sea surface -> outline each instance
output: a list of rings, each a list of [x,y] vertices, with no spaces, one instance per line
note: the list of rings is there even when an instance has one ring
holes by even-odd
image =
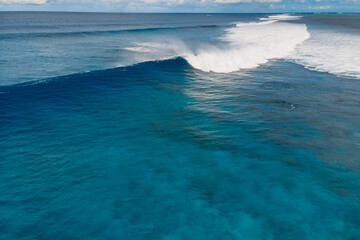
[[[360,240],[360,15],[342,14],[143,14],[32,12],[0,12],[0,240],[7,240],[159,240],[201,239],[280,240]]]

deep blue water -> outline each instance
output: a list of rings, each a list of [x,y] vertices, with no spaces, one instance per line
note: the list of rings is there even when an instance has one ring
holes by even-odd
[[[218,39],[238,22],[250,22],[268,15],[216,15],[214,20],[208,21],[213,16],[201,15],[74,14],[55,13],[0,13],[0,44],[2,53],[0,57],[0,213],[0,239],[183,239],[360,239],[360,85],[355,58],[345,65],[323,63],[321,58],[309,57],[304,49],[289,57],[272,58],[254,68],[218,73],[202,71],[210,65],[198,65],[203,52],[196,49],[204,45],[218,53],[229,39]],[[283,24],[288,28],[294,26],[294,36],[297,31],[296,25],[306,24],[311,37],[296,48],[315,46],[316,40],[325,30],[336,36],[335,31],[346,32],[343,38],[357,39],[359,17],[350,15],[307,15],[288,23],[269,23],[264,32],[273,26],[279,31]],[[178,52],[178,45],[195,51],[196,61],[186,60],[188,56]],[[147,30],[114,33],[113,27],[118,20],[124,29],[142,28]],[[131,45],[134,41],[148,43],[139,47]],[[166,38],[161,49],[153,45]],[[73,28],[76,34],[65,33],[64,29]],[[231,53],[242,54],[233,48]]]

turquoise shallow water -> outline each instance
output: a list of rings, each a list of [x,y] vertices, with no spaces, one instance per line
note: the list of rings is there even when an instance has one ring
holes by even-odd
[[[145,63],[129,67],[61,77],[37,84],[1,87],[0,104],[1,138],[0,199],[2,239],[356,239],[360,238],[359,169],[359,116],[358,107],[360,83],[319,72],[312,72],[292,63],[275,62],[255,70],[230,74],[207,74],[191,68],[184,59]]]
[[[104,240],[135,239],[242,239],[280,240],[299,239],[360,239],[360,83],[356,66],[356,44],[359,15],[305,15],[287,22],[253,22],[268,15],[236,14],[213,15],[45,13],[0,13],[0,147],[0,240],[79,239]],[[269,50],[266,42],[257,43],[257,38],[270,36],[281,45],[281,39],[275,33],[284,31],[296,36],[309,32],[311,37],[301,45],[305,49],[287,58],[278,57],[256,67],[239,71],[217,73],[200,71],[207,67],[214,67],[210,60],[216,54],[215,63],[234,66],[232,61],[243,54],[244,42],[230,42],[229,31],[240,31],[256,52],[256,56]],[[329,40],[349,40],[335,49],[338,55],[325,61],[327,54],[332,55]],[[193,59],[178,51],[194,51]],[[344,62],[344,57],[353,53],[352,61]],[[319,42],[323,36],[333,36]],[[204,54],[204,46],[211,50]]]

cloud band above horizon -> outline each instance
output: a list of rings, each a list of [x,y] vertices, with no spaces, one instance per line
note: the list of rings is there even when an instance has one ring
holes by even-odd
[[[110,11],[133,12],[310,12],[323,11],[342,12],[347,11],[356,12],[360,12],[360,0],[0,0],[0,10],[18,10],[25,11],[29,10],[50,11]]]

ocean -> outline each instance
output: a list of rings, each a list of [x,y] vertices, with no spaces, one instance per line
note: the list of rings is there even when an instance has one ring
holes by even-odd
[[[266,240],[313,239],[360,239],[360,15],[354,14],[151,14],[28,12],[0,12],[0,240],[143,239],[149,240],[210,239],[262,239]]]

